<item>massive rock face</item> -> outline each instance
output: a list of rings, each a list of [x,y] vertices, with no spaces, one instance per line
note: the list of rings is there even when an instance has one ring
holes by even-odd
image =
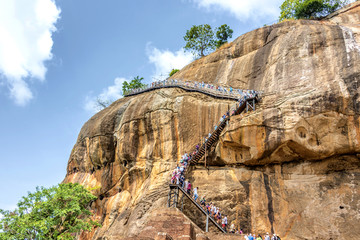
[[[205,195],[208,200],[213,201],[227,213],[229,219],[247,231],[257,233],[276,232],[284,239],[353,239],[360,235],[360,94],[360,2],[356,2],[320,21],[303,20],[285,22],[258,29],[243,35],[219,50],[190,64],[173,76],[174,78],[206,82],[239,88],[263,91],[263,98],[256,111],[232,117],[217,144],[207,158],[208,169],[201,165],[195,166],[188,177],[199,190],[200,196]],[[98,189],[93,192],[100,197],[92,206],[102,227],[91,233],[81,235],[81,239],[119,239],[138,235],[154,213],[166,205],[170,173],[183,153],[191,150],[197,142],[210,131],[222,115],[233,102],[173,88],[157,90],[131,97],[122,98],[94,116],[83,126],[70,157],[65,182],[78,182]],[[201,227],[190,205],[186,205],[185,214]]]

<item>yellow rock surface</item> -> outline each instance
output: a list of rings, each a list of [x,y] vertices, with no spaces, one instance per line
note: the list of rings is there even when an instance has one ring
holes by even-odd
[[[360,2],[356,2],[321,21],[302,20],[285,22],[261,28],[245,34],[219,50],[190,64],[173,76],[174,78],[263,91],[263,98],[255,111],[232,117],[216,145],[208,154],[207,169],[201,163],[195,167],[188,177],[199,190],[199,194],[214,202],[226,212],[229,220],[249,232],[256,233],[276,232],[284,239],[356,239],[360,234],[360,120]],[[156,210],[166,205],[170,175],[183,153],[191,151],[198,142],[213,129],[214,125],[234,102],[229,100],[220,100],[199,93],[189,92],[175,88],[158,90],[120,99],[107,108],[92,117],[83,127],[69,159],[65,182],[78,182],[90,187],[98,187],[93,191],[99,198],[92,206],[102,226],[91,233],[82,235],[82,239],[116,239],[120,237],[133,237],[139,234]],[[187,203],[185,214],[199,226],[203,225],[193,213],[194,209]]]

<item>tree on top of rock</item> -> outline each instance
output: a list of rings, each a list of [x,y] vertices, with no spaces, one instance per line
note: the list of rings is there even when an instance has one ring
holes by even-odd
[[[216,36],[217,40],[216,43],[216,47],[219,48],[225,43],[227,43],[227,40],[232,37],[233,30],[226,24],[224,24],[217,28]]]
[[[348,4],[348,0],[285,0],[280,8],[281,10],[280,14],[279,21],[282,21],[286,19],[310,19],[322,17],[327,15],[331,13]]]
[[[214,50],[215,48],[214,38],[214,34],[210,25],[209,24],[206,24],[202,25],[193,25],[189,31],[188,29],[185,36],[184,37],[185,42],[186,40],[186,44],[184,48],[187,50],[191,50],[194,55],[202,57],[203,56],[211,50]]]
[[[184,38],[186,42],[184,49],[192,52],[196,57],[198,56],[202,57],[206,55],[217,48],[226,43],[228,39],[232,37],[233,30],[226,24],[224,24],[218,28],[216,28],[216,35],[209,24],[202,25],[193,25],[189,31],[188,29]]]
[[[146,85],[142,83],[143,77],[136,76],[136,77],[129,82],[125,81],[123,83],[122,87],[123,95],[126,95],[130,93],[132,89],[137,89],[145,87]]]

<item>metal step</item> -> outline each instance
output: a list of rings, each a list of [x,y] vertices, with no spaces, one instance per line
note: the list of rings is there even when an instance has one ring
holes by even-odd
[[[169,186],[170,188],[170,192],[174,192],[174,194],[178,194],[178,190],[180,190],[184,196],[186,196],[191,202],[193,204],[205,215],[207,220],[207,225],[206,223],[207,228],[206,230],[208,233],[208,220],[210,220],[221,232],[226,233],[226,231],[208,214],[207,213],[192,197],[188,194],[187,193],[183,188],[178,185],[174,184],[170,184]],[[177,203],[172,204],[171,205],[169,201],[168,206],[177,206]],[[174,199],[179,199],[179,196],[175,196]]]

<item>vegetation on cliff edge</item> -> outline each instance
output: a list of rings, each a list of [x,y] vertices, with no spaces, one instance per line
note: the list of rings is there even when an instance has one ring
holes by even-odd
[[[170,77],[179,71],[179,69],[172,69],[170,73],[169,72],[169,77]]]
[[[187,31],[184,37],[186,44],[184,48],[185,50],[190,51],[196,56],[202,57],[209,53],[209,52],[218,48],[222,45],[227,42],[228,39],[232,37],[233,30],[226,24],[221,25],[219,28],[216,28],[216,32],[214,32],[209,24],[205,24],[201,25],[193,25],[190,30]]]
[[[281,11],[280,14],[279,21],[282,21],[286,19],[310,19],[322,17],[327,15],[331,13],[348,4],[348,0],[285,0],[280,7]]]

